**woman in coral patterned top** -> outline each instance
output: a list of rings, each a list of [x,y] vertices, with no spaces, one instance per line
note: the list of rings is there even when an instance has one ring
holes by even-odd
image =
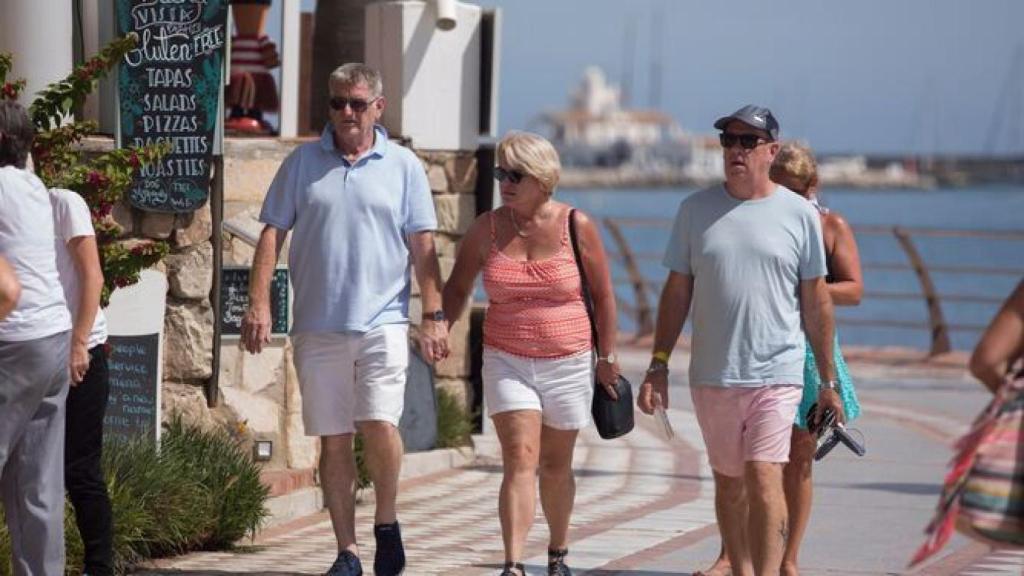
[[[520,562],[535,512],[536,479],[539,470],[541,504],[550,527],[548,575],[570,575],[565,562],[568,529],[575,491],[571,460],[578,431],[589,423],[594,381],[590,324],[581,294],[581,283],[569,235],[569,218],[574,218],[579,247],[594,304],[599,341],[597,377],[613,397],[619,369],[614,353],[616,338],[616,310],[608,264],[597,225],[584,214],[552,198],[561,171],[557,152],[547,140],[531,133],[511,132],[498,143],[496,177],[499,181],[503,206],[479,216],[463,240],[451,275],[444,289],[444,310],[446,318],[457,318],[470,296],[476,276],[482,272],[489,303],[484,325],[483,379],[485,400],[502,448],[504,476],[498,500],[506,560],[503,576],[519,576],[525,573]]]

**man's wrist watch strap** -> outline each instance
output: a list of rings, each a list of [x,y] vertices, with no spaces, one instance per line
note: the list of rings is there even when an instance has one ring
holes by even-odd
[[[437,322],[442,321],[446,319],[443,310],[436,310],[429,312],[425,312],[421,315],[423,320],[431,320]]]

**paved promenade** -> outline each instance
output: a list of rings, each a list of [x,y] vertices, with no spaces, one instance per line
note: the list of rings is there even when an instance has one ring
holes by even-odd
[[[1024,574],[1024,552],[996,552],[957,536],[936,559],[912,573],[905,570],[906,561],[921,541],[921,532],[935,504],[951,440],[960,433],[987,398],[960,370],[887,360],[883,363],[853,363],[866,413],[855,425],[866,435],[868,455],[862,460],[839,448],[816,468],[816,505],[802,556],[804,575],[916,574],[938,576],[957,574]],[[674,356],[671,420],[677,437],[668,442],[650,418],[638,413],[638,429],[620,440],[603,441],[590,428],[582,434],[575,456],[578,487],[568,560],[576,574],[635,576],[686,574],[709,565],[719,547],[713,508],[713,488],[684,379],[685,353]],[[457,574],[470,576],[498,574],[503,555],[495,502],[501,477],[496,440],[486,436],[478,439],[477,459],[472,465],[403,482],[399,506],[409,561],[406,575]],[[160,562],[148,571],[152,574],[322,574],[335,558],[334,542],[327,514],[322,513],[267,531],[234,553],[199,553]],[[530,538],[526,563],[530,574],[544,574],[547,531],[538,506],[538,517]],[[373,565],[372,501],[359,505],[356,516],[365,567]],[[637,383],[647,355],[640,349],[627,355],[623,371]]]

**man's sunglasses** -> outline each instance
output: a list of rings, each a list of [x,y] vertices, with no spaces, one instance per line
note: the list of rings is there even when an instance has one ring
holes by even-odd
[[[719,137],[721,146],[725,149],[729,149],[738,143],[744,150],[752,150],[762,143],[766,143],[769,141],[755,134],[743,134],[721,133]]]
[[[519,184],[525,177],[524,173],[514,170],[509,170],[499,167],[495,167],[494,172],[495,177],[499,182],[503,182],[507,181],[513,184]]]
[[[380,98],[378,97],[368,101],[360,99],[351,99],[343,97],[332,97],[329,102],[330,107],[334,110],[341,111],[348,105],[354,113],[361,113],[366,111],[370,104],[371,104]]]

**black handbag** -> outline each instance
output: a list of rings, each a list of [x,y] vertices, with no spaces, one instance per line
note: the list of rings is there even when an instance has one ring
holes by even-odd
[[[632,387],[628,380],[620,374],[616,385],[617,400],[611,397],[597,379],[595,367],[593,400],[591,410],[593,420],[600,436],[605,439],[612,439],[625,435],[634,428],[634,413]],[[594,308],[586,275],[579,251],[574,217],[575,209],[572,209],[569,216],[569,232],[575,260],[580,276],[583,299],[590,321],[594,355],[599,351],[598,336],[594,315]]]

